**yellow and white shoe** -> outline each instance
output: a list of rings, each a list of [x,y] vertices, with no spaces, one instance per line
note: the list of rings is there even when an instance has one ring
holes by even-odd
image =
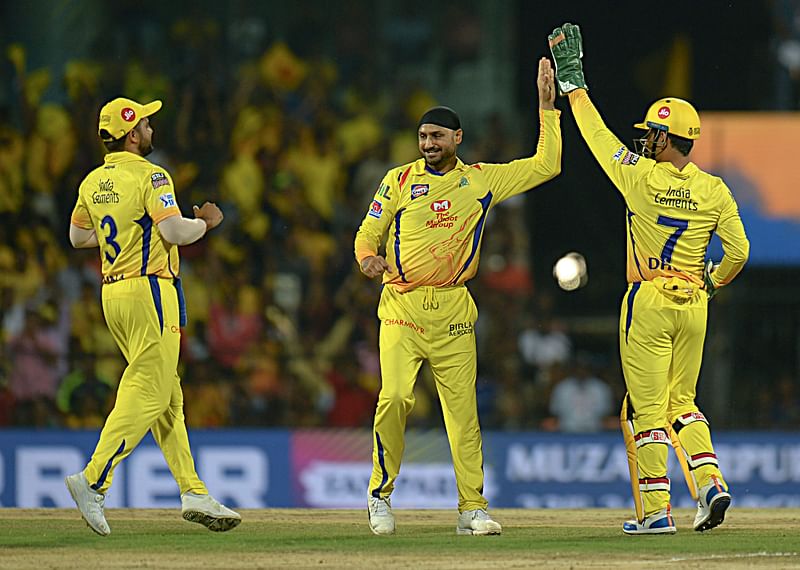
[[[104,503],[105,495],[94,490],[90,486],[83,472],[80,472],[66,477],[65,483],[83,518],[92,531],[102,536],[107,536],[112,532],[104,516]]]
[[[368,499],[368,515],[369,525],[372,532],[377,535],[390,535],[395,533],[395,519],[392,511],[390,498],[378,498],[370,496]]]
[[[503,532],[501,525],[492,519],[484,509],[476,509],[462,512],[459,516],[456,531],[458,535],[499,535]]]
[[[233,529],[241,523],[241,515],[221,504],[208,494],[204,495],[187,492],[181,495],[182,516],[185,520],[200,524],[215,532],[224,532]]]
[[[727,510],[730,506],[732,501],[731,495],[725,490],[719,482],[716,477],[712,477],[711,482],[698,490],[698,508],[694,523],[694,530],[701,532],[713,529],[718,526],[723,522]]]

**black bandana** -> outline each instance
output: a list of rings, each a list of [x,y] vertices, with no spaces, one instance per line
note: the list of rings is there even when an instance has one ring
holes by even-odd
[[[427,111],[421,118],[418,124],[418,129],[424,124],[433,124],[453,130],[457,130],[461,128],[460,120],[456,112],[447,107],[441,106],[439,107],[435,107]]]

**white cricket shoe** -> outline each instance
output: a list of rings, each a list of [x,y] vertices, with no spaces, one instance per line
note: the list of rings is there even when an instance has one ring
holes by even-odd
[[[395,533],[395,519],[392,511],[390,498],[378,498],[370,496],[368,499],[368,517],[370,530],[377,535],[390,535]]]
[[[102,536],[108,536],[111,532],[110,528],[104,516],[104,503],[105,495],[94,490],[90,486],[83,472],[80,472],[69,476],[65,478],[65,483],[83,518],[92,531]]]
[[[623,525],[623,533],[630,535],[659,534],[674,534],[677,530],[671,515],[671,510],[668,505],[666,508],[647,517],[640,523],[636,519],[627,521]]]
[[[457,534],[462,535],[498,535],[502,533],[502,528],[500,524],[490,518],[485,509],[476,509],[474,510],[469,510],[459,514],[456,530]]]
[[[241,523],[241,515],[221,504],[208,494],[196,494],[188,492],[181,495],[182,517],[187,521],[200,524],[215,532],[224,532],[233,529]]]
[[[698,492],[698,508],[694,523],[694,530],[701,532],[713,529],[721,524],[724,520],[725,514],[731,503],[732,499],[730,494],[723,489],[716,477],[712,477],[711,482],[701,488]]]

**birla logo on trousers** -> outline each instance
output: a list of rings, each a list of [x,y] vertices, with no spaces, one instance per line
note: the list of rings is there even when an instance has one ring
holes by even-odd
[[[430,208],[432,211],[438,213],[447,211],[452,206],[451,201],[444,199],[446,200],[437,200],[431,203]]]

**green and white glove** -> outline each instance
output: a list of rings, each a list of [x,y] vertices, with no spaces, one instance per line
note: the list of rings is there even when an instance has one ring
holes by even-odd
[[[717,288],[712,279],[711,274],[718,268],[718,264],[715,265],[712,260],[709,259],[706,264],[704,269],[703,276],[706,291],[709,299],[713,298],[717,292]]]
[[[559,27],[555,28],[548,38],[551,51],[556,68],[556,77],[559,87],[560,93],[564,95],[578,88],[588,89],[583,73],[581,59],[583,55],[582,46],[582,39],[579,26],[566,23]]]

